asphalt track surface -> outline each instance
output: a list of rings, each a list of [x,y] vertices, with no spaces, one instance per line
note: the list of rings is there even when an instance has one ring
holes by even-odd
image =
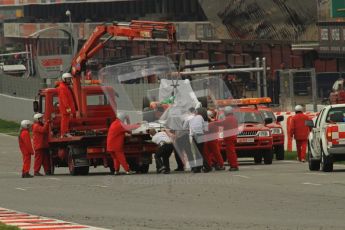
[[[293,161],[276,161],[271,165],[255,165],[250,161],[241,161],[240,171],[236,172],[221,171],[206,174],[178,173],[167,175],[157,175],[153,173],[153,165],[150,173],[145,175],[132,175],[110,176],[105,168],[90,169],[90,176],[70,176],[67,172],[67,168],[60,168],[56,170],[57,175],[46,177],[37,177],[30,179],[20,179],[21,157],[17,144],[17,138],[0,134],[0,207],[93,226],[111,229],[248,229],[311,229],[345,229],[345,166],[337,165],[333,173],[311,172],[307,169],[307,164],[300,163]]]

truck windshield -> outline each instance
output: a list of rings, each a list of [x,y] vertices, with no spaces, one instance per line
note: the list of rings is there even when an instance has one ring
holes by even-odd
[[[270,111],[260,110],[260,112],[261,114],[264,119],[268,118],[272,118],[273,121],[277,121],[276,120],[274,113]]]
[[[263,119],[259,112],[253,112],[248,111],[244,112],[235,112],[235,115],[239,123],[264,123]]]
[[[327,115],[327,119],[326,120],[327,123],[336,122],[345,122],[345,107],[341,107],[337,108],[334,108],[330,109]]]
[[[109,105],[109,103],[107,97],[103,93],[101,94],[87,95],[87,104],[88,106],[93,105]]]

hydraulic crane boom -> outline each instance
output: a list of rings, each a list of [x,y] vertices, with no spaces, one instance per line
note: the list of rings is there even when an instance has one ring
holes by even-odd
[[[90,58],[95,55],[95,53],[104,47],[107,41],[114,37],[126,37],[131,40],[136,38],[149,39],[154,39],[158,38],[162,39],[166,39],[170,42],[176,41],[176,31],[175,26],[171,23],[164,22],[144,21],[138,21],[134,20],[127,24],[99,25],[95,29],[76,56],[73,58],[71,68],[71,73],[73,77],[73,90],[78,110],[78,116],[83,116],[83,111],[81,111],[81,85],[80,81],[81,77],[81,73],[86,62]],[[101,41],[101,38],[105,35],[110,35],[105,41]]]

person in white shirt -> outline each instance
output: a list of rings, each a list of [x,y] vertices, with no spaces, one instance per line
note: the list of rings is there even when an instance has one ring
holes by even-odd
[[[155,159],[156,163],[157,173],[162,173],[169,174],[170,172],[170,166],[169,159],[174,149],[171,138],[170,138],[166,132],[167,131],[156,132],[156,130],[154,129],[150,129],[149,132],[152,138],[152,142],[153,142],[159,146],[158,150],[155,154]]]
[[[196,115],[191,119],[190,119],[188,123],[190,135],[192,137],[194,150],[194,164],[192,164],[192,171],[195,173],[200,173],[202,168],[199,163],[196,162],[201,158],[204,172],[210,172],[211,168],[210,167],[205,159],[204,152],[204,146],[203,148],[204,142],[203,138],[204,136],[204,132],[207,131],[208,124],[207,121],[207,112],[205,108],[198,108],[196,111]],[[205,115],[206,113],[206,116],[202,116]]]

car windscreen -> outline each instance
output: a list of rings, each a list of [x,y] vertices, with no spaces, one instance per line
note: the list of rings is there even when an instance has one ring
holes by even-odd
[[[262,114],[263,119],[270,118],[272,118],[273,121],[276,121],[276,118],[273,112],[270,111],[260,110],[261,116]]]
[[[331,108],[328,113],[327,116],[326,121],[327,123],[334,122],[345,122],[345,107],[339,107],[337,108]]]
[[[253,111],[239,111],[234,113],[238,121],[238,123],[264,123],[264,121],[262,117],[259,112]]]

